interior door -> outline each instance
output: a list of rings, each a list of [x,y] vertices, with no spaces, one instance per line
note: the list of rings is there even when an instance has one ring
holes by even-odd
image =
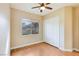
[[[44,24],[45,26],[45,30],[44,28],[45,32],[44,31],[45,34],[45,41],[48,43],[57,47],[59,47],[59,17],[55,17],[45,20]]]

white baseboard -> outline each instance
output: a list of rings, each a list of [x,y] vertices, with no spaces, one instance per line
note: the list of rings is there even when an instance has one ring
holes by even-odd
[[[66,51],[71,52],[74,50],[72,49],[65,49],[60,47],[59,49],[62,51]],[[54,46],[53,44],[50,44],[50,42],[44,41],[47,43]]]
[[[79,51],[79,49],[75,48],[72,50]]]
[[[74,50],[72,49],[65,49],[62,51],[66,51],[71,52]]]
[[[10,49],[22,48],[20,47],[28,46],[39,43],[44,42],[48,43],[49,45],[49,42],[43,41],[37,41],[39,42],[35,42],[28,44],[21,45],[19,46],[13,47]],[[59,48],[60,50],[65,51],[71,52],[74,51],[72,50],[79,51],[79,49],[74,48],[72,49],[65,49]],[[50,45],[51,45],[51,44],[50,43]]]
[[[18,46],[12,47],[11,50],[13,49],[20,48],[25,46],[29,46],[35,44],[43,42],[44,41],[37,41],[39,42],[35,42],[28,44],[26,44]]]
[[[62,51],[64,51],[64,48],[60,48],[62,47],[58,48]]]
[[[79,49],[75,48],[71,49],[64,49],[64,51],[66,51],[71,52],[75,50],[75,51],[79,51]]]

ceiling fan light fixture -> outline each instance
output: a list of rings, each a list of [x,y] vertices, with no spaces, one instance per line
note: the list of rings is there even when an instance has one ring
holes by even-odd
[[[32,9],[37,8],[41,9],[40,10],[40,12],[43,12],[45,9],[52,10],[52,8],[48,6],[50,3],[39,3],[40,6],[32,7]]]
[[[45,7],[43,6],[39,8],[42,10],[45,10]]]

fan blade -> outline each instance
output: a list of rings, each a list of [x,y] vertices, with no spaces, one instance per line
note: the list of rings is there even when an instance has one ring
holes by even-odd
[[[51,3],[46,3],[46,5],[50,4]]]
[[[53,9],[50,7],[44,7],[51,10]]]
[[[41,13],[43,10],[40,10]]]
[[[40,6],[35,6],[37,7],[32,7],[32,9],[42,7]]]
[[[40,5],[43,3],[38,3]]]
[[[37,3],[41,6],[44,6],[44,3]]]

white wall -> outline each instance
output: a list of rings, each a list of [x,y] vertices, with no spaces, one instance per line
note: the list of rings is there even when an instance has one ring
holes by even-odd
[[[15,9],[12,8],[11,11],[11,48],[14,48],[12,49],[25,46],[35,43],[43,41],[42,40],[42,32],[43,34],[42,29],[42,17],[38,15],[26,12]],[[21,23],[22,19],[28,19],[34,22],[38,22],[39,24],[39,34],[34,34],[26,35],[22,35],[22,29],[21,25],[23,25]]]
[[[74,12],[73,18],[74,16],[73,24],[73,26],[74,30],[73,28],[74,33],[74,37],[73,44],[75,46],[73,46],[75,50],[79,51],[79,7],[75,7],[74,9],[73,7],[74,11],[73,14]]]
[[[64,34],[65,32],[64,36],[65,36],[64,40],[65,44],[64,43],[65,49],[66,49],[70,51],[74,50],[73,49],[73,8],[69,6],[67,7],[65,7],[65,19],[64,23],[65,21],[64,26]]]
[[[9,45],[11,44],[9,43],[10,41],[10,9],[8,4],[0,4],[0,55],[8,55],[8,54],[10,50],[9,51],[10,47]]]

